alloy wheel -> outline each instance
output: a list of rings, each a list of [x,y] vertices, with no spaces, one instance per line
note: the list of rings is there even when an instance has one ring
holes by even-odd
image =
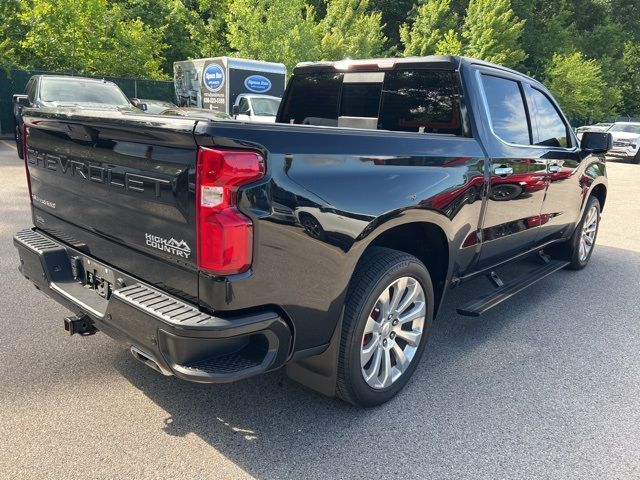
[[[399,278],[385,288],[379,297],[368,317],[362,338],[360,355],[362,375],[367,384],[374,389],[380,389],[388,387],[396,381],[407,369],[414,358],[422,337],[425,325],[426,306],[424,289],[418,280],[409,276]]]
[[[590,209],[587,214],[584,221],[581,234],[579,246],[579,258],[581,262],[585,262],[593,248],[595,241],[599,219],[597,206],[593,205]]]

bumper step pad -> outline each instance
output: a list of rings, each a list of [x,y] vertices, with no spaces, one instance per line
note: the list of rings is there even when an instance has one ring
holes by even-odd
[[[142,284],[135,284],[114,291],[112,295],[117,297],[122,301],[136,307],[166,323],[173,324],[178,324],[184,326],[199,326],[204,327],[209,323],[214,322],[214,317],[205,313],[201,312],[196,308],[184,302]]]

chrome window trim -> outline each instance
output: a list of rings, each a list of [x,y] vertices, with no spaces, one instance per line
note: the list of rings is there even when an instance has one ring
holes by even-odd
[[[540,145],[528,144],[528,145],[509,142],[500,137],[494,130],[490,111],[485,91],[485,86],[482,78],[484,72],[477,67],[475,73],[480,89],[480,95],[482,102],[488,121],[489,130],[496,139],[503,144],[510,147],[523,148],[529,148],[559,151],[566,152],[574,152],[578,150],[578,146],[570,147],[553,147]],[[505,75],[501,75],[502,71],[496,70],[495,74],[488,71],[484,74],[494,76],[508,81],[519,82],[523,81],[519,79],[509,78]],[[527,100],[523,98],[523,103],[526,109],[528,105]],[[577,146],[579,144],[573,136],[572,137]],[[529,109],[530,116],[533,112]],[[533,129],[533,123],[529,126]]]

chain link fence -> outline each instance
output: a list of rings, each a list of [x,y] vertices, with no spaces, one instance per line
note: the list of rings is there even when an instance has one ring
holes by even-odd
[[[39,74],[70,75],[66,72],[31,71],[13,70],[7,71],[0,69],[0,134],[13,134],[15,127],[15,121],[13,115],[12,95],[24,93],[27,82],[32,75]],[[173,82],[165,81],[104,76],[95,78],[103,78],[117,84],[129,98],[155,99],[174,102],[174,91]]]

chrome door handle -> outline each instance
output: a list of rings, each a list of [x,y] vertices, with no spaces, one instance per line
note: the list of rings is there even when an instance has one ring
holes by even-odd
[[[499,165],[501,166],[494,166],[494,174],[501,176],[505,176],[513,174],[513,169],[514,168],[503,165]]]
[[[556,164],[553,164],[549,166],[549,172],[552,173],[556,173],[560,171],[560,166]]]

